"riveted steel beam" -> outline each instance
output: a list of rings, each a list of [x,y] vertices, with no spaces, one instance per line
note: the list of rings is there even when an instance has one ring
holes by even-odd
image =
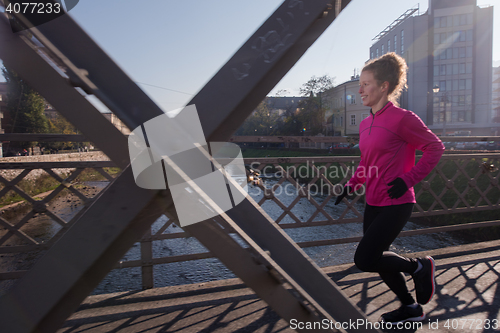
[[[120,257],[141,235],[134,226],[148,227],[166,209],[165,202],[156,192],[139,189],[131,181],[131,169],[126,167],[123,173],[89,209],[52,250],[31,269],[15,288],[0,300],[3,317],[12,314],[25,329],[18,332],[37,330],[51,331],[68,316]],[[197,106],[207,141],[228,140],[230,136],[270,89],[275,85],[328,26],[349,1],[316,1],[286,1],[277,10],[191,102]],[[131,129],[163,113],[80,28],[69,16],[65,15],[32,31],[58,61],[66,64],[71,82],[94,94],[114,112]],[[261,209],[248,199],[226,215],[255,240],[255,248],[270,250],[273,265],[283,270],[291,281],[297,284],[297,288],[317,303],[316,310],[326,310],[335,320],[342,321],[364,317],[359,311],[280,229],[269,220]],[[14,54],[24,48],[19,44],[21,37],[10,37],[8,50],[0,54],[3,60],[15,69],[71,121],[76,124],[88,139],[96,143],[118,165],[125,166],[123,135],[115,133],[106,137],[98,132],[105,126],[102,120],[91,121],[82,118],[70,107],[86,103],[80,99],[76,102],[56,93],[72,87],[53,76],[44,83],[40,74],[24,69],[34,58],[32,52],[16,60]],[[227,251],[218,251],[220,258],[229,268],[240,272],[242,279],[250,285],[284,317],[290,320],[295,310],[290,310],[288,301],[277,302],[254,277],[255,271],[245,272]],[[86,264],[77,265],[71,277],[58,278],[47,269],[65,262],[63,252],[72,247],[78,256],[88,254]],[[206,240],[206,247],[215,249],[230,243],[205,236],[216,235],[209,229],[210,223],[200,223],[185,228],[198,238]],[[56,291],[47,293],[51,297],[31,303],[30,295],[52,277],[62,284],[52,283]],[[80,238],[90,245],[101,237],[102,245],[89,254],[84,244],[78,249],[72,241]],[[44,64],[36,63],[29,68],[36,71],[40,67],[44,67],[44,74],[51,74]],[[110,216],[124,207],[130,210],[130,215]],[[12,312],[7,305],[15,298],[18,311]],[[106,229],[103,217],[108,217],[114,227]],[[22,322],[22,314],[30,313],[31,320]],[[114,144],[104,145],[112,137]],[[131,206],[123,205],[122,199]],[[95,114],[89,107],[88,112]],[[100,220],[103,224],[94,224]]]

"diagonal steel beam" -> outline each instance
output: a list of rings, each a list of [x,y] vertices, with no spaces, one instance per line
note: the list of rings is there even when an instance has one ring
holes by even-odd
[[[125,252],[165,209],[161,207],[162,200],[152,196],[156,192],[143,190],[127,193],[126,188],[134,188],[130,169],[126,168],[123,175],[102,196],[79,223],[66,234],[63,241],[56,244],[51,250],[49,255],[40,260],[34,268],[28,272],[22,282],[0,300],[1,314],[6,317],[4,328],[10,332],[28,332],[34,329],[44,331],[54,331],[109,270],[109,267],[121,258]],[[255,289],[262,298],[272,305],[285,303],[286,308],[280,307],[277,312],[285,318],[299,318],[303,321],[320,320],[317,316],[309,312],[284,287],[271,277],[263,267],[254,261],[249,253],[243,249],[230,236],[214,232],[213,225],[203,223],[193,231],[203,243],[222,257],[227,265],[244,277],[244,281]],[[48,78],[51,84],[45,85],[43,89],[55,106],[59,106],[62,113],[66,115],[67,105],[59,101],[58,96],[65,96],[75,90],[65,83],[63,78],[44,62],[37,64],[38,56],[24,43],[10,43],[12,54],[23,54],[25,58],[20,61],[16,58],[2,57],[20,73],[29,78],[31,83],[38,86],[40,78]],[[143,217],[135,217],[134,210],[150,200],[161,200],[157,203],[152,202]],[[35,76],[21,65],[26,61],[40,68]],[[129,209],[127,217],[110,215],[116,210],[123,211]],[[96,135],[90,131],[92,139],[99,143],[104,139],[98,131]],[[100,246],[88,248],[76,246],[78,243],[90,245],[97,240]],[[70,263],[70,274],[61,274],[67,267]],[[31,296],[36,296],[37,302],[29,301]],[[84,100],[76,100],[91,108]],[[102,115],[98,120],[107,124]],[[83,256],[88,260],[77,260]],[[40,285],[46,286],[41,290]]]
[[[102,272],[107,272],[137,239],[138,235],[144,234],[145,228],[155,221],[169,203],[165,198],[152,196],[151,191],[137,189],[137,195],[129,196],[130,188],[135,184],[131,170],[126,169],[123,176],[115,181],[112,188],[102,194],[85,214],[85,223],[75,223],[59,241],[54,244],[47,255],[41,258],[33,268],[7,293],[0,300],[0,316],[2,323],[2,332],[55,332],[68,316],[68,308],[74,310],[74,300],[87,296],[103,278]],[[123,223],[127,223],[127,228],[122,227]]]
[[[268,59],[263,59],[264,67],[259,70],[261,70],[260,75],[255,75],[245,76],[245,78],[241,79],[241,75],[239,81],[244,80],[249,77],[255,77],[253,81],[248,80],[238,87],[243,93],[239,94],[235,100],[234,100],[232,105],[225,105],[224,111],[225,115],[221,110],[220,117],[214,117],[220,120],[219,124],[210,123],[206,120],[203,120],[203,113],[206,117],[210,110],[207,108],[203,109],[208,111],[201,112],[200,117],[205,130],[205,133],[208,138],[216,138],[218,134],[220,137],[227,135],[231,130],[225,130],[221,122],[230,121],[233,125],[237,123],[237,121],[244,119],[242,115],[246,112],[250,112],[253,108],[247,107],[242,107],[242,105],[247,105],[251,102],[258,103],[265,95],[268,92],[258,88],[267,82],[275,80],[275,84],[281,77],[279,75],[284,75],[289,68],[287,70],[286,66],[279,65],[287,63],[291,67],[299,56],[295,55],[301,50],[305,51],[307,48],[328,25],[328,20],[319,21],[319,18],[323,16],[323,12],[326,8],[325,5],[327,1],[315,1],[313,6],[311,6],[312,12],[317,14],[312,14],[313,20],[304,20],[309,22],[299,28],[303,30],[298,32],[306,32],[309,34],[297,34],[295,41],[288,45],[284,44],[283,50],[294,51],[289,54],[283,51],[280,51],[282,56],[271,61]],[[151,114],[156,115],[157,108],[149,108],[142,112],[138,115],[136,104],[132,104],[132,110],[130,110],[130,105],[119,105],[120,98],[125,95],[128,96],[135,96],[134,93],[128,94],[123,94],[123,87],[118,88],[119,96],[113,96],[113,93],[118,91],[112,88],[109,81],[109,77],[115,78],[114,74],[121,72],[116,70],[116,66],[111,62],[111,71],[103,71],[104,82],[95,85],[100,88],[95,91],[96,95],[100,95],[101,99],[110,106],[129,127],[134,127],[136,121],[141,119],[141,115],[145,115],[147,121],[151,116]],[[204,89],[205,93],[200,92],[194,100],[199,108],[201,106],[211,105],[211,103],[213,96],[207,92],[213,91],[217,88],[215,83],[220,83],[228,79],[224,75],[215,80],[213,80],[206,86],[209,87]],[[275,14],[263,26],[262,31],[272,32],[277,30],[269,29],[271,27],[265,27],[266,24],[270,22],[270,24],[275,23],[273,19],[285,16],[282,15],[289,13],[290,6],[302,2],[291,1],[281,6]],[[61,30],[66,32],[69,31],[74,32],[75,28],[78,33],[78,27],[70,20],[68,24],[69,17],[65,17],[65,19],[61,18],[60,20],[54,21],[61,23],[66,19],[66,23],[62,27],[67,29]],[[90,52],[94,58],[94,63],[98,60],[102,61],[106,57],[102,57],[103,52],[94,45],[91,45]],[[98,78],[92,76],[92,73],[98,72],[99,67],[88,71],[88,67],[92,67],[92,60],[89,64],[89,59],[86,59],[87,63],[84,61],[80,64],[87,65],[80,68],[85,68],[89,73],[89,77],[94,84]],[[127,92],[137,90],[137,87],[129,82],[130,81],[127,77],[123,78],[124,74],[120,77],[125,80],[124,84]],[[57,45],[57,32],[52,31],[56,36],[51,36],[50,41],[56,41],[55,44],[60,47],[65,45],[64,38],[60,39],[61,44]],[[268,241],[264,238],[262,238],[260,232],[257,232],[256,237],[263,246],[273,244],[267,244]],[[319,270],[314,265],[308,264],[307,258],[301,268],[310,268],[313,272]],[[351,306],[349,307],[349,302],[347,302],[348,307],[354,312],[351,311],[350,315],[354,314],[354,317],[359,317],[359,311]],[[277,251],[271,255],[276,256],[277,261],[280,260],[284,262],[282,257],[281,252]],[[253,212],[259,214],[259,209],[255,210],[256,207],[247,206],[247,212]],[[282,232],[280,237],[280,230],[275,226],[276,231],[274,234],[278,237],[283,238],[284,234]],[[229,68],[234,75],[235,71],[233,69],[237,67],[230,67],[233,65],[223,67],[222,71]],[[231,108],[239,109],[238,116],[234,116],[234,114],[231,110]],[[71,60],[72,61],[78,60],[82,55],[75,54]],[[317,278],[329,281],[327,277],[315,274]],[[333,288],[334,298],[339,296],[339,291]],[[292,270],[293,274],[298,274],[298,277],[305,274]],[[277,62],[271,67],[265,68],[266,66],[275,61]],[[259,32],[256,35],[258,41],[261,36]],[[331,14],[329,22],[333,21],[333,18]],[[90,140],[91,139],[86,132],[82,130]],[[284,243],[290,242],[285,237]],[[248,215],[242,219],[249,219],[249,215]],[[260,220],[267,223],[266,218]],[[297,255],[304,257],[302,252]],[[52,34],[50,32],[44,31],[48,35]],[[283,28],[283,21],[279,23]],[[271,73],[271,75],[267,77],[266,73]],[[343,5],[347,4],[348,1],[344,1]],[[46,24],[45,27],[50,27],[51,25]],[[260,227],[267,228],[264,224]],[[79,41],[78,37],[73,39]],[[242,72],[238,70],[239,76]],[[88,53],[89,49],[84,48]],[[91,40],[87,37],[87,42]],[[343,298],[342,293],[339,298]],[[253,68],[259,69],[259,66]],[[77,76],[82,73],[76,73]],[[349,319],[354,318],[351,315]],[[341,5],[336,8],[340,9]],[[322,11],[318,14],[319,9]],[[109,69],[107,65],[105,68]],[[332,283],[330,287],[334,286]],[[294,50],[295,45],[297,48]],[[258,56],[261,57],[262,53]],[[337,312],[336,310],[331,313]],[[249,46],[247,42],[246,46]],[[251,64],[255,66],[255,63]],[[112,81],[116,83],[116,80]],[[261,99],[258,99],[259,95]],[[118,97],[118,100],[114,99]],[[87,220],[84,217],[83,220]],[[67,55],[66,51],[64,54]],[[293,60],[295,56],[295,61]],[[293,245],[291,249],[293,250]],[[86,43],[82,43],[81,45]]]
[[[33,46],[26,42],[26,37],[12,33],[10,26],[5,16],[0,14],[0,56],[5,63],[13,68],[20,76],[24,78],[68,120],[73,124],[78,124],[78,129],[84,133],[87,139],[96,143],[98,147],[122,169],[130,163],[127,147],[127,139],[110,121],[104,122],[104,117],[93,105],[50,65],[38,55]],[[99,127],[94,125],[98,123]]]
[[[267,94],[293,66],[351,0],[286,0],[229,60],[188,104],[196,105],[207,142],[228,141],[230,137]],[[114,62],[67,14],[66,15],[30,31],[56,55],[61,54],[60,60],[68,67],[73,82],[81,85],[102,100],[129,128],[133,129],[163,112]]]
[[[351,0],[309,1],[286,0],[270,17],[248,40],[188,104],[196,104],[207,141],[229,141],[231,136],[256,107],[295,64],[309,48],[330,25],[342,10],[349,4]]]

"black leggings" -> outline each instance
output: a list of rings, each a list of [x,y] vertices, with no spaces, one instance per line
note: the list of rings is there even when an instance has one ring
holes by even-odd
[[[364,215],[363,229],[364,235],[358,246],[355,255],[354,261],[356,265],[360,270],[368,272],[378,272],[382,279],[397,296],[404,305],[414,304],[415,301],[407,289],[405,277],[402,272],[411,274],[417,269],[418,265],[416,259],[407,258],[400,256],[393,252],[388,251],[390,246],[407,222],[411,215],[413,207],[413,203],[380,207],[374,206],[366,205]]]

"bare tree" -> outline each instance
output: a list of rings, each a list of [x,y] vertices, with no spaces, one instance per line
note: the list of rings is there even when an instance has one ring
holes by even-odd
[[[302,96],[307,97],[311,95],[311,92],[315,96],[329,89],[333,88],[334,79],[328,75],[325,75],[320,77],[312,76],[310,80],[302,85],[299,91]]]

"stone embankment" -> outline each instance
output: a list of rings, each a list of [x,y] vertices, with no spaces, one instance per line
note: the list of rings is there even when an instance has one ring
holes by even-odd
[[[64,154],[52,154],[28,156],[17,156],[0,158],[0,163],[10,163],[46,162],[89,161],[108,161],[109,159],[102,151],[93,151],[91,152],[70,153]],[[0,175],[8,180],[12,179],[23,171],[19,169],[2,169],[0,164]],[[24,178],[31,180],[38,178],[45,173],[42,169],[34,169]],[[67,173],[71,171],[70,169],[54,169],[55,172],[59,174]]]

